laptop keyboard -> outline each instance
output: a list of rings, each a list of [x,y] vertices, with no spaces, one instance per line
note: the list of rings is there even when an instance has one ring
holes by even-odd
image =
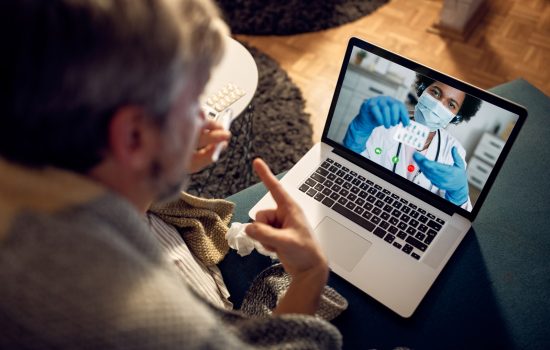
[[[299,190],[361,226],[389,244],[418,261],[446,222],[412,203],[411,203],[370,180],[352,171],[334,160],[328,158],[315,170],[316,171],[299,186]]]

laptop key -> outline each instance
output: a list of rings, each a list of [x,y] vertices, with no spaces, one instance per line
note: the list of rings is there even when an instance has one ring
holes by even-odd
[[[405,230],[407,228],[407,224],[403,222],[399,222],[398,225],[398,226],[401,230]]]
[[[437,222],[442,225],[446,224],[445,223],[445,221],[439,218],[436,218],[436,222]]]
[[[344,181],[342,178],[338,177],[333,181],[337,184],[340,185],[341,185],[345,182]]]
[[[390,205],[392,204],[393,200],[391,197],[387,196],[384,200],[384,202],[388,203]]]
[[[383,192],[379,192],[376,194],[376,198],[380,199],[384,199],[385,198],[385,194]]]
[[[390,225],[387,221],[383,221],[378,225],[384,229],[388,229]]]
[[[389,221],[392,225],[396,225],[400,222],[399,221],[397,218],[393,217],[391,217]]]
[[[376,207],[372,209],[372,213],[376,215],[380,215],[382,211],[380,208]]]
[[[354,212],[358,214],[359,215],[361,215],[364,211],[365,209],[359,206],[357,206],[354,210]]]
[[[420,259],[420,255],[417,254],[413,252],[411,255],[414,259],[418,260]]]
[[[370,185],[371,186],[375,185],[374,184],[371,180],[366,180],[366,183]]]
[[[366,179],[366,178],[360,175],[358,175],[358,177],[361,181],[365,181]]]
[[[426,239],[426,234],[419,232],[415,235],[415,239],[416,238],[421,241],[424,241],[425,237]]]
[[[311,175],[311,178],[321,183],[322,183],[327,179],[319,174],[319,173],[315,173]]]
[[[380,216],[381,216],[382,219],[387,220],[391,217],[390,216],[387,212],[382,212]]]
[[[345,205],[346,204],[348,200],[344,197],[340,197],[338,200],[338,203],[342,205]]]
[[[361,180],[357,179],[359,178],[355,178],[352,180],[352,184],[358,186],[361,184]]]
[[[337,203],[331,208],[333,209],[337,212],[359,225],[371,232],[374,230],[375,226],[374,224],[362,217],[352,212],[351,212],[343,206],[338,203]]]
[[[326,180],[323,185],[327,187],[331,187],[335,184],[330,180]]]
[[[400,209],[402,205],[402,203],[396,201],[395,203],[394,201],[393,207],[397,209]]]
[[[420,224],[417,229],[421,232],[424,233],[426,233],[428,229],[428,227],[426,225],[422,224]]]
[[[370,187],[367,191],[369,193],[373,195],[377,193],[378,192],[374,187]]]
[[[358,194],[360,190],[358,187],[354,186],[349,190],[353,193],[356,194]]]
[[[370,219],[370,223],[371,222],[376,225],[379,223],[380,223],[381,219],[379,217],[375,216],[374,216]]]
[[[436,231],[438,231],[443,227],[440,224],[432,220],[431,220],[427,223],[427,227],[428,226]]]
[[[310,188],[308,185],[304,184],[302,184],[299,188],[299,190],[303,192],[307,192]]]
[[[376,184],[374,184],[374,187],[378,190],[382,190],[382,187],[380,185]]]
[[[338,193],[334,192],[330,195],[330,197],[331,199],[336,201],[341,196]]]
[[[382,238],[386,235],[386,231],[379,227],[377,227],[373,232],[375,235],[381,238]]]
[[[346,173],[342,170],[338,170],[336,174],[338,174],[336,175],[340,177],[344,178],[343,177],[345,174]]]
[[[413,219],[411,219],[409,223],[409,226],[411,226],[415,228],[418,226],[419,222]]]
[[[385,241],[391,244],[394,240],[395,238],[396,237],[391,234],[387,234],[384,238]]]
[[[343,171],[348,172],[349,172],[349,169],[347,167],[343,166],[342,169]]]
[[[317,193],[314,197],[314,199],[320,202],[321,201],[326,197],[325,195],[319,192],[320,193]]]
[[[401,244],[397,242],[393,242],[393,246],[397,248],[397,249],[401,249],[402,247],[402,245]]]
[[[326,196],[330,196],[333,192],[328,188],[324,188],[322,191],[322,193]]]
[[[415,238],[411,236],[408,236],[405,241],[421,251],[425,251],[427,249],[427,245],[423,243]]]
[[[429,219],[427,219],[429,218],[423,215],[420,215],[418,219],[418,221],[422,222],[423,223],[427,223]]]
[[[357,173],[353,171],[350,171],[350,174],[353,176],[357,176]]]
[[[355,203],[354,203],[350,201],[344,206],[347,208],[351,210],[352,210],[356,207]]]
[[[373,205],[370,203],[368,202],[364,204],[364,208],[370,211],[371,210],[373,209]]]
[[[367,192],[363,191],[360,191],[358,195],[360,198],[367,198],[368,195]]]
[[[316,185],[317,183],[318,182],[312,179],[313,178],[309,178],[305,181],[305,185],[306,183],[307,185],[312,187]]]
[[[351,201],[355,201],[356,198],[357,200],[357,196],[355,194],[351,193],[346,197]]]
[[[318,191],[322,191],[324,188],[325,187],[321,184],[317,184],[314,188]]]
[[[357,198],[355,201],[356,204],[360,206],[363,206],[365,204],[365,200],[361,198]]]
[[[330,180],[334,181],[336,179],[336,175],[332,173],[331,173],[327,175],[327,178]]]
[[[326,161],[322,163],[321,166],[323,168],[328,169],[330,167],[330,163]]]
[[[386,189],[384,189],[382,190],[384,194],[389,195],[392,193],[388,190]]]
[[[404,232],[403,231],[399,231],[397,234],[397,238],[398,236],[399,238],[404,240],[406,238],[407,234]]]
[[[383,210],[387,212],[391,212],[393,208],[389,205],[385,205],[383,208]]]
[[[429,244],[427,245],[431,244],[431,243],[435,237],[433,236],[428,236],[430,235],[426,236],[425,241],[424,239],[424,243]]]
[[[334,166],[338,167],[336,168],[340,168],[343,166],[341,164],[335,161],[333,164],[334,164]]]
[[[330,158],[327,158],[326,161],[327,162],[332,164],[333,163],[335,162]]]
[[[410,212],[411,208],[407,206],[404,206],[401,210],[403,213],[408,214]]]
[[[392,215],[396,217],[399,217],[401,215],[401,211],[397,209],[395,209],[392,211]]]
[[[374,196],[370,195],[369,195],[367,199],[368,202],[373,203],[375,202],[376,198]]]
[[[435,220],[436,217],[434,217],[436,216],[430,213],[425,214],[431,219]]]
[[[406,253],[407,254],[409,254],[413,249],[414,248],[410,245],[408,244],[404,244],[406,245],[402,248],[402,251]]]
[[[415,218],[415,219],[419,217],[420,214],[416,211],[412,210],[414,211],[411,211],[409,215],[413,218]]]
[[[330,208],[335,202],[335,201],[327,197],[328,198],[323,199],[321,203],[325,205]]]
[[[317,193],[317,191],[315,189],[311,188],[306,192],[307,195],[312,197],[316,195]]]
[[[371,218],[373,214],[370,212],[366,210],[365,210],[362,215],[365,219],[371,219]]]
[[[428,237],[429,236],[435,237],[437,234],[437,232],[431,229],[429,229],[427,233]]]
[[[416,209],[422,214],[426,214],[426,210],[425,210],[421,208]]]
[[[370,186],[366,183],[362,183],[358,186],[363,190],[367,190],[369,187]]]
[[[349,181],[350,181],[354,178],[353,177],[351,174],[347,174],[344,176],[344,180]]]
[[[398,227],[396,227],[392,225],[392,226],[389,227],[388,230],[390,233],[394,234],[394,235],[398,233],[399,230],[396,228]]]
[[[331,189],[336,192],[339,192],[341,190],[341,186],[336,184],[334,185],[333,185]]]
[[[348,182],[344,182],[342,185],[344,188],[349,190],[350,188],[351,190],[352,184]]]
[[[417,231],[413,228],[412,227],[408,227],[406,231],[409,235],[413,235],[413,236],[415,235]]]

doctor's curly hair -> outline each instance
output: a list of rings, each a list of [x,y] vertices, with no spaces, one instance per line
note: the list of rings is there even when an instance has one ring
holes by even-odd
[[[460,109],[457,114],[456,117],[451,120],[451,123],[457,124],[465,121],[469,121],[477,113],[481,106],[482,102],[481,100],[473,96],[466,94],[463,102]],[[417,74],[416,79],[414,85],[415,90],[418,97],[423,93],[426,88],[436,81],[436,80],[430,78],[421,74]]]

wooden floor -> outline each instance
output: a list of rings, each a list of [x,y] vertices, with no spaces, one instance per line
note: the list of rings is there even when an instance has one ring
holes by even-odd
[[[437,18],[442,5],[441,0],[392,0],[370,15],[351,23],[325,31],[289,36],[236,36],[241,40],[245,41],[262,50],[279,62],[302,91],[307,102],[306,110],[312,115],[315,142],[319,140],[330,103],[346,45],[349,36],[356,36],[483,88],[488,88],[520,77],[524,78],[550,96],[550,0],[489,0],[489,10],[477,26],[474,33],[464,42],[442,38],[426,31]]]

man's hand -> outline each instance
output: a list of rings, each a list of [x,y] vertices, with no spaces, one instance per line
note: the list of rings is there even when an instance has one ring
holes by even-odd
[[[292,276],[292,282],[286,294],[280,301],[274,313],[278,314],[289,313],[297,313],[314,314],[317,309],[321,293],[327,281],[328,275],[328,266],[326,258],[312,235],[312,230],[308,224],[301,209],[288,194],[273,175],[267,165],[260,159],[256,159],[253,164],[254,169],[271,194],[277,204],[277,208],[258,212],[256,216],[256,222],[247,226],[246,232],[250,237],[259,241],[266,249],[276,252],[285,269]]]
[[[232,134],[228,131],[224,130],[222,125],[206,117],[205,120],[204,125],[200,132],[198,140],[197,149],[192,156],[190,164],[188,169],[189,173],[195,173],[205,168],[213,162],[212,158],[218,143],[225,142],[225,148]]]

